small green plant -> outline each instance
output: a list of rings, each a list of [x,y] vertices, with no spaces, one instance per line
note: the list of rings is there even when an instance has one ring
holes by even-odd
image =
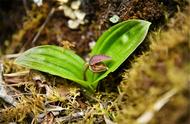
[[[61,47],[50,45],[45,45],[32,48],[28,50],[18,57],[15,62],[20,65],[34,69],[54,75],[62,77],[73,81],[79,84],[85,88],[89,90],[95,90],[97,86],[99,81],[104,78],[110,73],[116,70],[129,56],[140,44],[143,41],[147,34],[149,27],[151,23],[147,21],[141,20],[137,20],[133,19],[135,20],[130,20],[119,23],[115,25],[106,31],[98,40],[96,44],[92,50],[90,54],[91,58],[89,62],[85,62],[82,58],[77,55],[71,50],[65,49]]]

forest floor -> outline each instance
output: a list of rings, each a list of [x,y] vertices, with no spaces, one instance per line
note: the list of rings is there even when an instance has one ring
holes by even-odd
[[[83,0],[44,0],[40,6],[31,1],[23,0],[1,0],[0,3],[0,98],[0,123],[16,122],[21,123],[40,123],[44,124],[63,123],[68,123],[121,124],[144,124],[148,123],[153,124],[186,124],[190,123],[190,80],[189,76],[190,72],[190,6],[188,1],[184,0],[172,0],[168,1],[162,0]],[[129,58],[114,72],[100,82],[96,92],[93,94],[86,93],[82,88],[71,81],[45,73],[21,67],[14,63],[15,58],[28,49],[37,46],[47,44],[55,45],[74,50],[79,55],[85,58],[91,50],[91,45],[95,43],[100,35],[110,27],[121,21],[129,20],[130,19],[142,19],[152,22],[148,36]],[[118,20],[112,20],[114,16],[118,17]],[[78,11],[79,15],[75,14]]]

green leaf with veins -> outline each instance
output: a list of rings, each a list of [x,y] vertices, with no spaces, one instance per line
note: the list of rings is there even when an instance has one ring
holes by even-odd
[[[109,69],[106,72],[102,73],[97,73],[95,74],[89,71],[87,73],[87,79],[91,82],[93,82],[94,87],[96,87],[98,82],[99,81],[105,77],[111,72],[115,71],[131,54],[141,43],[145,38],[147,34],[149,27],[151,23],[147,21],[141,20],[128,20],[130,21],[125,21],[118,24],[112,27],[105,32],[98,40],[91,53],[89,54],[92,56],[102,54],[108,56],[112,58],[112,60],[107,62],[107,65]]]
[[[91,56],[104,55],[110,57],[112,59],[101,64],[102,63],[94,63],[99,65],[100,70],[105,66],[109,68],[103,72],[95,73],[88,69],[85,71],[85,61],[71,50],[65,49],[61,47],[50,45],[46,45],[35,47],[30,49],[25,52],[15,60],[16,63],[29,68],[34,69],[54,75],[62,77],[73,81],[79,84],[85,88],[89,90],[95,90],[99,81],[104,78],[110,73],[116,70],[142,42],[146,36],[151,23],[147,21],[141,20],[137,20],[133,19],[135,20],[130,20],[119,23],[109,29],[99,38],[90,55]],[[96,65],[89,65],[92,66],[96,70]],[[84,81],[84,74],[85,72],[86,79]],[[100,58],[95,58],[96,60]]]
[[[33,69],[48,73],[54,75],[62,77],[73,81],[87,88],[89,84],[85,81],[83,79],[83,72],[85,61],[77,55],[72,51],[61,47],[50,45],[45,45],[36,47],[30,49],[25,52],[15,60],[16,63],[23,66]]]

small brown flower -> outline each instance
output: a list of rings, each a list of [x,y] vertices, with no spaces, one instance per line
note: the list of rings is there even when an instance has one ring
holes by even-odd
[[[95,55],[88,61],[90,62],[85,65],[84,74],[84,80],[86,80],[86,72],[88,68],[93,72],[98,73],[99,72],[103,72],[109,69],[108,68],[103,62],[104,61],[105,61],[113,59],[112,58],[108,56],[104,55]]]
[[[98,63],[94,65],[90,65],[89,68],[92,72],[102,72],[108,70],[108,67],[103,63]]]
[[[108,70],[108,67],[102,62],[104,61],[111,60],[111,57],[104,55],[96,55],[92,57],[89,62],[89,69],[94,72],[102,72]]]

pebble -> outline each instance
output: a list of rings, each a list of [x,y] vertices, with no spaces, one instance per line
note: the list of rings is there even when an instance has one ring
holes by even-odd
[[[75,10],[78,10],[81,4],[81,1],[79,0],[75,1],[74,0],[71,4],[71,8]]]

